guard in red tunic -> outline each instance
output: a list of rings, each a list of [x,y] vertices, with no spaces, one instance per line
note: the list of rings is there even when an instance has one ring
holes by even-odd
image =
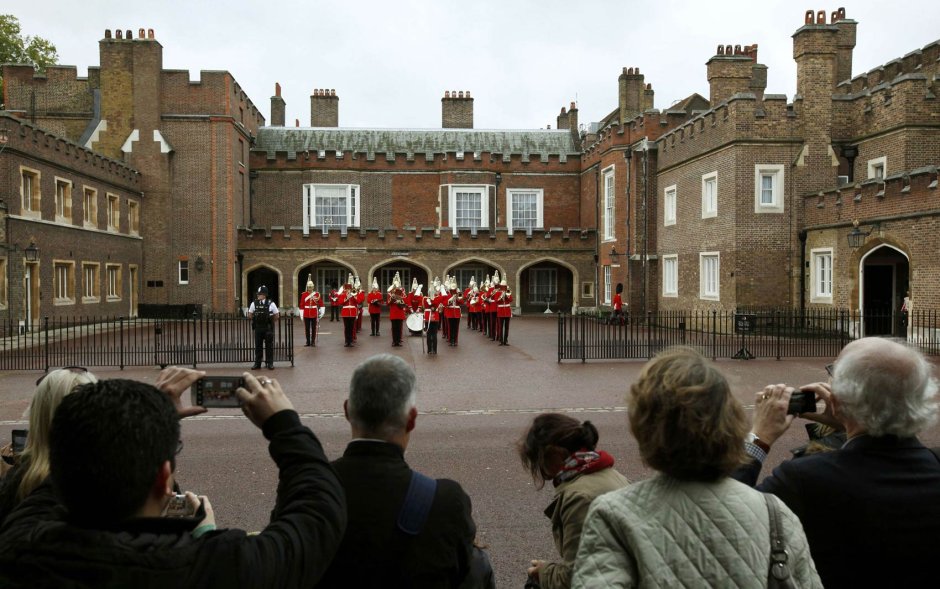
[[[499,285],[500,295],[497,307],[497,316],[499,324],[498,332],[501,346],[507,346],[508,342],[509,324],[512,317],[512,305],[513,297],[504,278]]]
[[[482,331],[482,324],[481,317],[483,305],[481,293],[477,285],[474,285],[467,301],[468,309],[468,313],[471,318],[471,329],[479,331]]]
[[[467,320],[468,318],[467,328],[469,329],[473,327],[472,319],[473,319],[472,313],[470,309],[470,302],[475,285],[476,287],[475,277],[471,277],[471,279],[467,288],[463,290],[462,297],[467,307]]]
[[[488,334],[491,341],[496,341],[498,336],[497,331],[498,326],[497,321],[497,311],[498,301],[501,292],[498,288],[499,282],[499,276],[498,271],[494,272],[492,283],[488,290],[488,294],[485,300],[485,310],[488,320]]]
[[[617,283],[615,296],[613,297],[612,304],[612,313],[608,323],[624,325],[626,321],[625,315],[623,309],[622,295],[623,289],[623,283]]]
[[[397,271],[391,285],[388,290],[388,295],[387,304],[389,308],[389,316],[391,323],[393,347],[400,347],[402,344],[402,325],[406,318],[409,307],[405,300],[404,291],[402,287],[399,275]]]
[[[435,295],[435,291],[433,287],[424,299],[425,315],[427,323],[427,353],[437,355],[438,331],[440,324],[442,312],[445,306],[446,298],[445,291],[438,290]]]
[[[338,299],[341,292],[338,288],[336,282],[332,283],[329,295],[331,317],[330,322],[340,320],[340,310],[342,306]]]
[[[352,347],[354,341],[355,323],[358,313],[358,308],[356,298],[356,294],[353,289],[354,281],[351,274],[343,289],[340,293],[337,299],[341,306],[341,315],[344,325],[344,329],[345,347]]]
[[[370,319],[371,332],[369,336],[380,336],[380,331],[381,306],[384,296],[380,293],[377,280],[374,276],[370,292],[366,297]]]
[[[456,279],[452,276],[448,285],[449,291],[447,298],[445,310],[445,316],[449,325],[448,332],[448,342],[451,347],[456,347],[458,344],[458,339],[461,315],[461,305],[464,300],[462,294],[458,292]]]
[[[366,295],[361,286],[361,283],[358,276],[354,278],[354,290],[357,309],[357,313],[355,327],[353,334],[353,342],[357,341],[357,335],[361,328],[362,318],[364,313],[363,309],[365,302]]]
[[[317,339],[320,310],[323,306],[323,302],[319,292],[316,291],[312,278],[308,274],[308,279],[305,292],[301,294],[299,305],[304,322],[306,342],[305,346],[315,346]]]

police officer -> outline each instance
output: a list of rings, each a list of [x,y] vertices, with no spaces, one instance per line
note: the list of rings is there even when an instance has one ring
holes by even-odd
[[[248,312],[248,317],[251,321],[255,336],[255,361],[252,369],[256,370],[261,368],[262,360],[262,352],[264,347],[264,360],[269,371],[274,369],[273,359],[274,351],[274,325],[279,316],[279,312],[275,303],[267,298],[269,289],[263,285],[257,290],[257,299],[251,303]]]

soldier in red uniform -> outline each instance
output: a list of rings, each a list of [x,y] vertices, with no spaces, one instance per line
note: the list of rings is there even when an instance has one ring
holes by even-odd
[[[305,346],[315,346],[317,338],[320,308],[323,307],[323,301],[313,282],[312,277],[308,276],[305,292],[301,294],[299,304],[304,322],[306,342]]]
[[[370,336],[379,336],[380,327],[381,305],[383,302],[383,296],[380,292],[377,280],[374,276],[370,292],[366,297],[370,319],[371,332]]]
[[[446,298],[441,290],[435,291],[433,285],[428,295],[424,297],[425,314],[427,325],[427,353],[437,355],[438,334],[441,318],[441,314],[445,306]]]
[[[464,300],[462,294],[458,292],[456,279],[452,276],[448,285],[449,291],[446,297],[445,317],[448,323],[448,342],[451,347],[457,347],[461,315],[461,305]]]
[[[332,283],[329,295],[331,316],[330,322],[339,320],[341,305],[338,300],[341,291],[339,291],[337,286],[336,282]]]
[[[354,282],[351,274],[339,295],[337,300],[341,306],[341,315],[344,325],[344,329],[345,347],[352,347],[354,341],[355,323],[358,313],[358,308],[356,298],[356,294],[353,289]]]
[[[393,347],[400,347],[402,344],[402,325],[407,316],[408,304],[405,302],[404,291],[401,286],[400,277],[397,271],[392,284],[388,290],[388,297],[387,302],[389,309],[389,316],[391,323]]]
[[[473,327],[473,320],[472,312],[470,308],[470,300],[471,300],[474,288],[476,286],[475,277],[471,277],[471,279],[467,288],[463,290],[462,297],[467,307],[467,320],[468,318],[467,328],[469,329]]]
[[[498,336],[497,331],[498,326],[497,321],[497,312],[498,300],[502,292],[498,289],[499,281],[499,276],[498,271],[494,272],[492,283],[488,290],[487,296],[485,300],[485,312],[487,316],[487,322],[488,334],[491,341],[496,341]]]
[[[364,313],[363,311],[366,295],[361,286],[361,283],[358,277],[355,277],[354,282],[354,289],[357,312],[354,332],[353,333],[353,342],[357,341],[357,337],[358,333],[361,329],[362,318]]]
[[[499,324],[498,332],[501,346],[507,346],[508,342],[509,324],[512,317],[512,310],[511,305],[513,297],[504,278],[500,284],[499,288],[500,294],[497,307],[497,317]]]

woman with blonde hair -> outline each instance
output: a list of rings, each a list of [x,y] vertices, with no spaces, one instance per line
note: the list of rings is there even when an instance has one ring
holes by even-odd
[[[572,585],[576,588],[611,587],[710,587],[767,588],[772,554],[771,529],[783,543],[774,543],[774,573],[788,575],[791,588],[821,587],[800,520],[777,497],[766,496],[728,476],[746,459],[744,447],[749,426],[742,405],[732,394],[727,381],[712,363],[690,347],[665,350],[646,365],[628,393],[627,404],[629,423],[643,461],[658,472],[656,476],[595,499],[584,525]]]
[[[4,478],[0,487],[0,526],[18,503],[24,499],[47,478],[49,471],[49,435],[54,413],[63,399],[80,385],[97,382],[97,378],[84,367],[68,367],[51,371],[39,379],[30,404],[29,413],[29,431],[25,448],[11,471]]]

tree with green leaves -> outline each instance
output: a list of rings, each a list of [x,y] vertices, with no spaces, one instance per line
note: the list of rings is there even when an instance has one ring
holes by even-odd
[[[56,47],[49,41],[41,37],[24,35],[21,32],[21,28],[18,17],[8,14],[2,14],[0,18],[0,64],[30,64],[40,71],[44,70],[47,66],[56,64],[58,57]],[[0,76],[0,102],[3,96],[2,79]]]

